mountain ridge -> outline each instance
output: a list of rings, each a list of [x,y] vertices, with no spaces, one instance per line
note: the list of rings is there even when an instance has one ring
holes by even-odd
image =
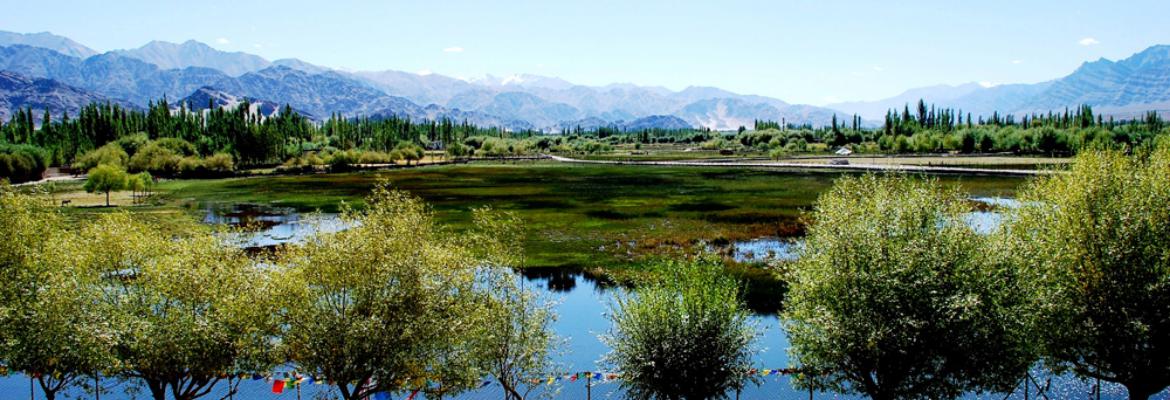
[[[1114,61],[1103,58],[1085,62],[1069,74],[1049,81],[1027,84],[1011,84],[986,87],[972,87],[973,83],[957,86],[945,86],[941,91],[939,86],[912,89],[894,97],[868,102],[837,103],[828,106],[859,114],[868,119],[881,119],[888,109],[901,109],[904,103],[909,103],[911,107],[920,99],[938,106],[955,108],[974,115],[988,116],[992,113],[1011,114],[1045,113],[1087,104],[1110,115],[1132,118],[1136,110],[1143,109],[1163,112],[1170,101],[1170,45],[1154,45],[1121,60]]]
[[[45,34],[32,45],[18,43],[0,47],[0,68],[32,77],[48,78],[111,98],[123,98],[140,105],[160,97],[183,98],[203,87],[212,87],[234,96],[278,100],[319,117],[340,113],[347,116],[396,115],[416,117],[449,114],[537,129],[555,130],[567,123],[585,121],[612,124],[654,116],[675,116],[691,126],[730,130],[763,119],[799,124],[827,125],[835,113],[839,119],[855,113],[870,121],[880,121],[886,112],[923,99],[938,106],[957,108],[973,114],[1043,112],[1087,103],[1104,110],[1129,113],[1136,109],[1170,104],[1170,46],[1156,45],[1118,62],[1103,59],[1086,62],[1067,76],[1040,83],[986,86],[974,83],[913,88],[890,98],[867,102],[836,103],[825,107],[791,104],[773,97],[739,94],[712,86],[692,85],[676,92],[662,87],[617,83],[600,86],[579,85],[559,78],[527,73],[465,80],[437,74],[396,71],[339,71],[296,59],[269,60],[244,52],[226,52],[191,39],[180,44],[156,40],[136,49],[76,56],[61,51],[87,54],[94,51],[67,38]],[[0,44],[6,38],[35,36],[0,31]],[[659,118],[667,126],[678,122]]]

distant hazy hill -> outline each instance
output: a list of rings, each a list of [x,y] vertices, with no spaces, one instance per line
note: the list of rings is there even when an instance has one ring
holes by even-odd
[[[889,98],[875,101],[863,102],[849,102],[833,104],[827,106],[851,114],[856,114],[868,119],[878,120],[883,119],[885,114],[892,109],[902,110],[904,106],[908,105],[912,107],[921,99],[928,99],[933,102],[940,103],[951,101],[973,93],[984,88],[977,83],[969,83],[956,86],[942,85],[911,89],[899,95]]]
[[[248,72],[256,71],[267,67],[272,64],[263,58],[255,55],[239,52],[226,52],[217,50],[203,43],[192,40],[179,44],[162,41],[153,41],[137,49],[119,50],[114,53],[128,57],[138,59],[155,65],[162,69],[180,69],[190,67],[202,67],[216,69],[230,76],[238,76]]]
[[[0,71],[0,120],[7,122],[18,108],[32,108],[36,119],[35,123],[39,124],[44,110],[48,109],[54,119],[59,118],[65,113],[75,117],[79,114],[81,108],[90,103],[111,101],[118,104],[127,105],[127,103],[109,99],[105,97],[49,79],[32,78],[8,71]]]
[[[173,108],[177,108],[181,105],[185,106],[187,110],[196,111],[206,110],[210,107],[228,109],[235,109],[247,100],[250,105],[249,113],[266,117],[271,117],[279,114],[284,108],[284,104],[266,100],[243,97],[211,87],[203,87],[176,103],[172,103]],[[313,115],[300,110],[295,111],[313,120]]]
[[[81,58],[85,58],[98,54],[97,52],[83,45],[65,37],[52,34],[47,32],[24,34],[4,31],[0,31],[0,46],[21,45],[25,45],[50,49],[66,55]]]
[[[630,130],[655,129],[684,129],[694,127],[686,121],[676,116],[670,115],[655,115],[640,118],[621,125],[623,129]]]
[[[1126,59],[1116,62],[1104,59],[1085,63],[1071,75],[1055,81],[1031,101],[1030,108],[1037,111],[1061,108],[1066,105],[1089,104],[1099,107],[1131,107],[1170,101],[1170,46],[1161,45],[1149,48]]]
[[[0,70],[8,70],[32,77],[48,78],[98,94],[113,98],[125,99],[143,106],[149,101],[166,96],[171,99],[181,98],[201,87],[209,85],[229,77],[218,70],[194,67],[182,69],[163,70],[152,64],[111,53],[106,53],[82,59],[45,49],[19,45],[0,48]]]
[[[973,83],[956,87],[940,86],[910,90],[899,96],[878,101],[834,104],[829,106],[850,113],[856,113],[870,119],[881,119],[889,108],[901,109],[906,102],[912,106],[921,98],[938,105],[956,108],[978,115],[988,115],[994,112],[1019,114],[1036,112],[1059,111],[1085,104],[1092,105],[1095,109],[1112,115],[1131,116],[1149,110],[1166,111],[1170,102],[1170,46],[1157,45],[1117,62],[1104,59],[1085,63],[1068,76],[1042,83],[1001,85],[985,88]]]

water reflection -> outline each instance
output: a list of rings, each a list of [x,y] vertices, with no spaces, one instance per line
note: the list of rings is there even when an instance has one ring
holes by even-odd
[[[302,214],[291,208],[272,207],[248,204],[239,204],[228,207],[207,208],[203,222],[207,224],[226,226],[235,230],[225,236],[230,242],[249,250],[263,249],[289,243],[302,243],[318,233],[332,233],[342,231],[352,226],[350,222],[342,220],[338,214],[322,213]]]

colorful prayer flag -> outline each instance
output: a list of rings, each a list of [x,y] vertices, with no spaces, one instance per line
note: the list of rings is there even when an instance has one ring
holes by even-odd
[[[283,393],[285,382],[282,380],[277,379],[279,380],[275,380],[272,388],[272,392],[276,394],[280,394]]]

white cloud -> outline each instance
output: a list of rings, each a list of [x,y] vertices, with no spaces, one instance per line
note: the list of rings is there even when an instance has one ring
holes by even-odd
[[[1023,62],[1023,60],[1018,60],[1012,60],[1011,63],[1016,65],[1024,63]]]
[[[256,43],[252,45],[255,49],[262,49],[263,47],[263,45],[258,43]]]
[[[450,53],[460,53],[464,51],[464,48],[458,46],[454,46],[452,47],[448,47],[443,49],[443,52]]]
[[[877,72],[881,72],[884,71],[884,68],[880,66],[876,66],[876,65],[872,67],[873,70]]]
[[[220,37],[215,40],[217,44],[224,45],[230,44],[231,43],[230,40],[224,37]]]
[[[1081,39],[1078,43],[1082,46],[1090,46],[1095,45],[1100,43],[1098,40],[1092,37],[1088,37]]]
[[[841,101],[839,97],[831,95],[827,96],[825,96],[821,99],[826,103],[840,103]]]
[[[980,84],[979,85],[985,88],[989,88],[992,87],[997,86],[997,84],[989,81],[982,81],[978,83]]]
[[[423,69],[418,71],[417,70],[417,74],[421,76],[424,76],[433,74],[433,71],[432,71],[428,69]]]

